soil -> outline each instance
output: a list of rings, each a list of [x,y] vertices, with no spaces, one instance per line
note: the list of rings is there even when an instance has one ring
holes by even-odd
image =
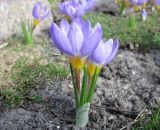
[[[134,120],[139,113],[144,109],[150,111],[150,109],[156,106],[160,103],[160,50],[151,50],[145,53],[140,53],[136,51],[135,52],[123,49],[123,50],[120,49],[117,56],[112,63],[103,68],[97,82],[97,86],[95,92],[92,102],[89,117],[89,122],[87,127],[81,129],[76,127],[74,122],[75,110],[73,97],[72,90],[73,89],[70,76],[65,80],[58,80],[51,82],[48,85],[44,84],[35,89],[30,92],[30,96],[38,92],[44,99],[43,103],[36,103],[30,100],[26,100],[23,105],[13,109],[9,110],[3,110],[0,114],[0,130],[66,130],[118,130],[123,127],[127,125]]]

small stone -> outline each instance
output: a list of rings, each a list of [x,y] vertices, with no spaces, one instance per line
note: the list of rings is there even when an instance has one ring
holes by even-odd
[[[135,71],[132,70],[132,74],[135,75],[136,74]]]
[[[101,96],[103,93],[102,91],[98,89],[97,91],[97,95]]]
[[[110,121],[111,120],[115,120],[116,118],[116,116],[112,115],[110,115],[108,119]]]
[[[143,93],[142,94],[142,98],[147,99],[149,98],[149,93],[147,92]]]

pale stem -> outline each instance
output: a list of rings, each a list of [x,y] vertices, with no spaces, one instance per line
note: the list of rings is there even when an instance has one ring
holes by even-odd
[[[79,95],[80,93],[80,69],[75,69],[75,73],[76,81],[76,85],[78,93]]]

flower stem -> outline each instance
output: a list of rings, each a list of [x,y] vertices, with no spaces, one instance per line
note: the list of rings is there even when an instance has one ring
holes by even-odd
[[[97,79],[98,75],[98,68],[96,67],[94,74],[92,79],[91,84],[89,88],[89,89],[86,102],[90,102],[93,95],[96,84]]]
[[[76,104],[76,108],[80,107],[79,106],[79,97],[78,92],[76,86],[75,80],[75,76],[73,72],[73,69],[70,63],[70,68],[71,72],[72,80],[74,90],[75,100]]]
[[[76,84],[77,90],[79,95],[80,93],[80,69],[76,68],[75,71]]]
[[[79,106],[82,106],[85,102],[86,98],[85,100],[87,88],[87,68],[85,65],[84,69],[84,73],[83,77],[82,88],[80,97],[80,101]]]

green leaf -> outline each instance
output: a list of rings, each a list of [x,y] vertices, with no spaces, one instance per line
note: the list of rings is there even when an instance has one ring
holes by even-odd
[[[73,71],[73,69],[70,63],[70,68],[72,79],[72,80],[74,91],[75,96],[76,108],[80,107],[79,106],[79,98],[78,91],[76,87],[75,78]]]
[[[21,26],[24,37],[25,42],[28,44],[32,44],[33,40],[32,35],[32,29],[33,31],[32,27],[33,29],[32,24],[29,23],[29,20],[27,26],[26,25],[24,22],[24,21],[21,20]]]
[[[80,98],[80,101],[79,106],[82,106],[85,102],[86,98],[85,100],[87,89],[87,67],[85,66],[83,70],[84,72],[83,78],[82,87]]]
[[[124,15],[125,13],[125,7],[126,9],[125,1],[123,0],[120,6],[120,14]]]
[[[99,73],[97,72],[99,71],[97,67],[96,67],[92,80],[89,90],[86,102],[90,102],[93,95],[96,84],[97,78]]]
[[[132,28],[136,28],[137,27],[136,22],[136,18],[134,14],[132,14],[128,17],[129,23],[129,27]]]

